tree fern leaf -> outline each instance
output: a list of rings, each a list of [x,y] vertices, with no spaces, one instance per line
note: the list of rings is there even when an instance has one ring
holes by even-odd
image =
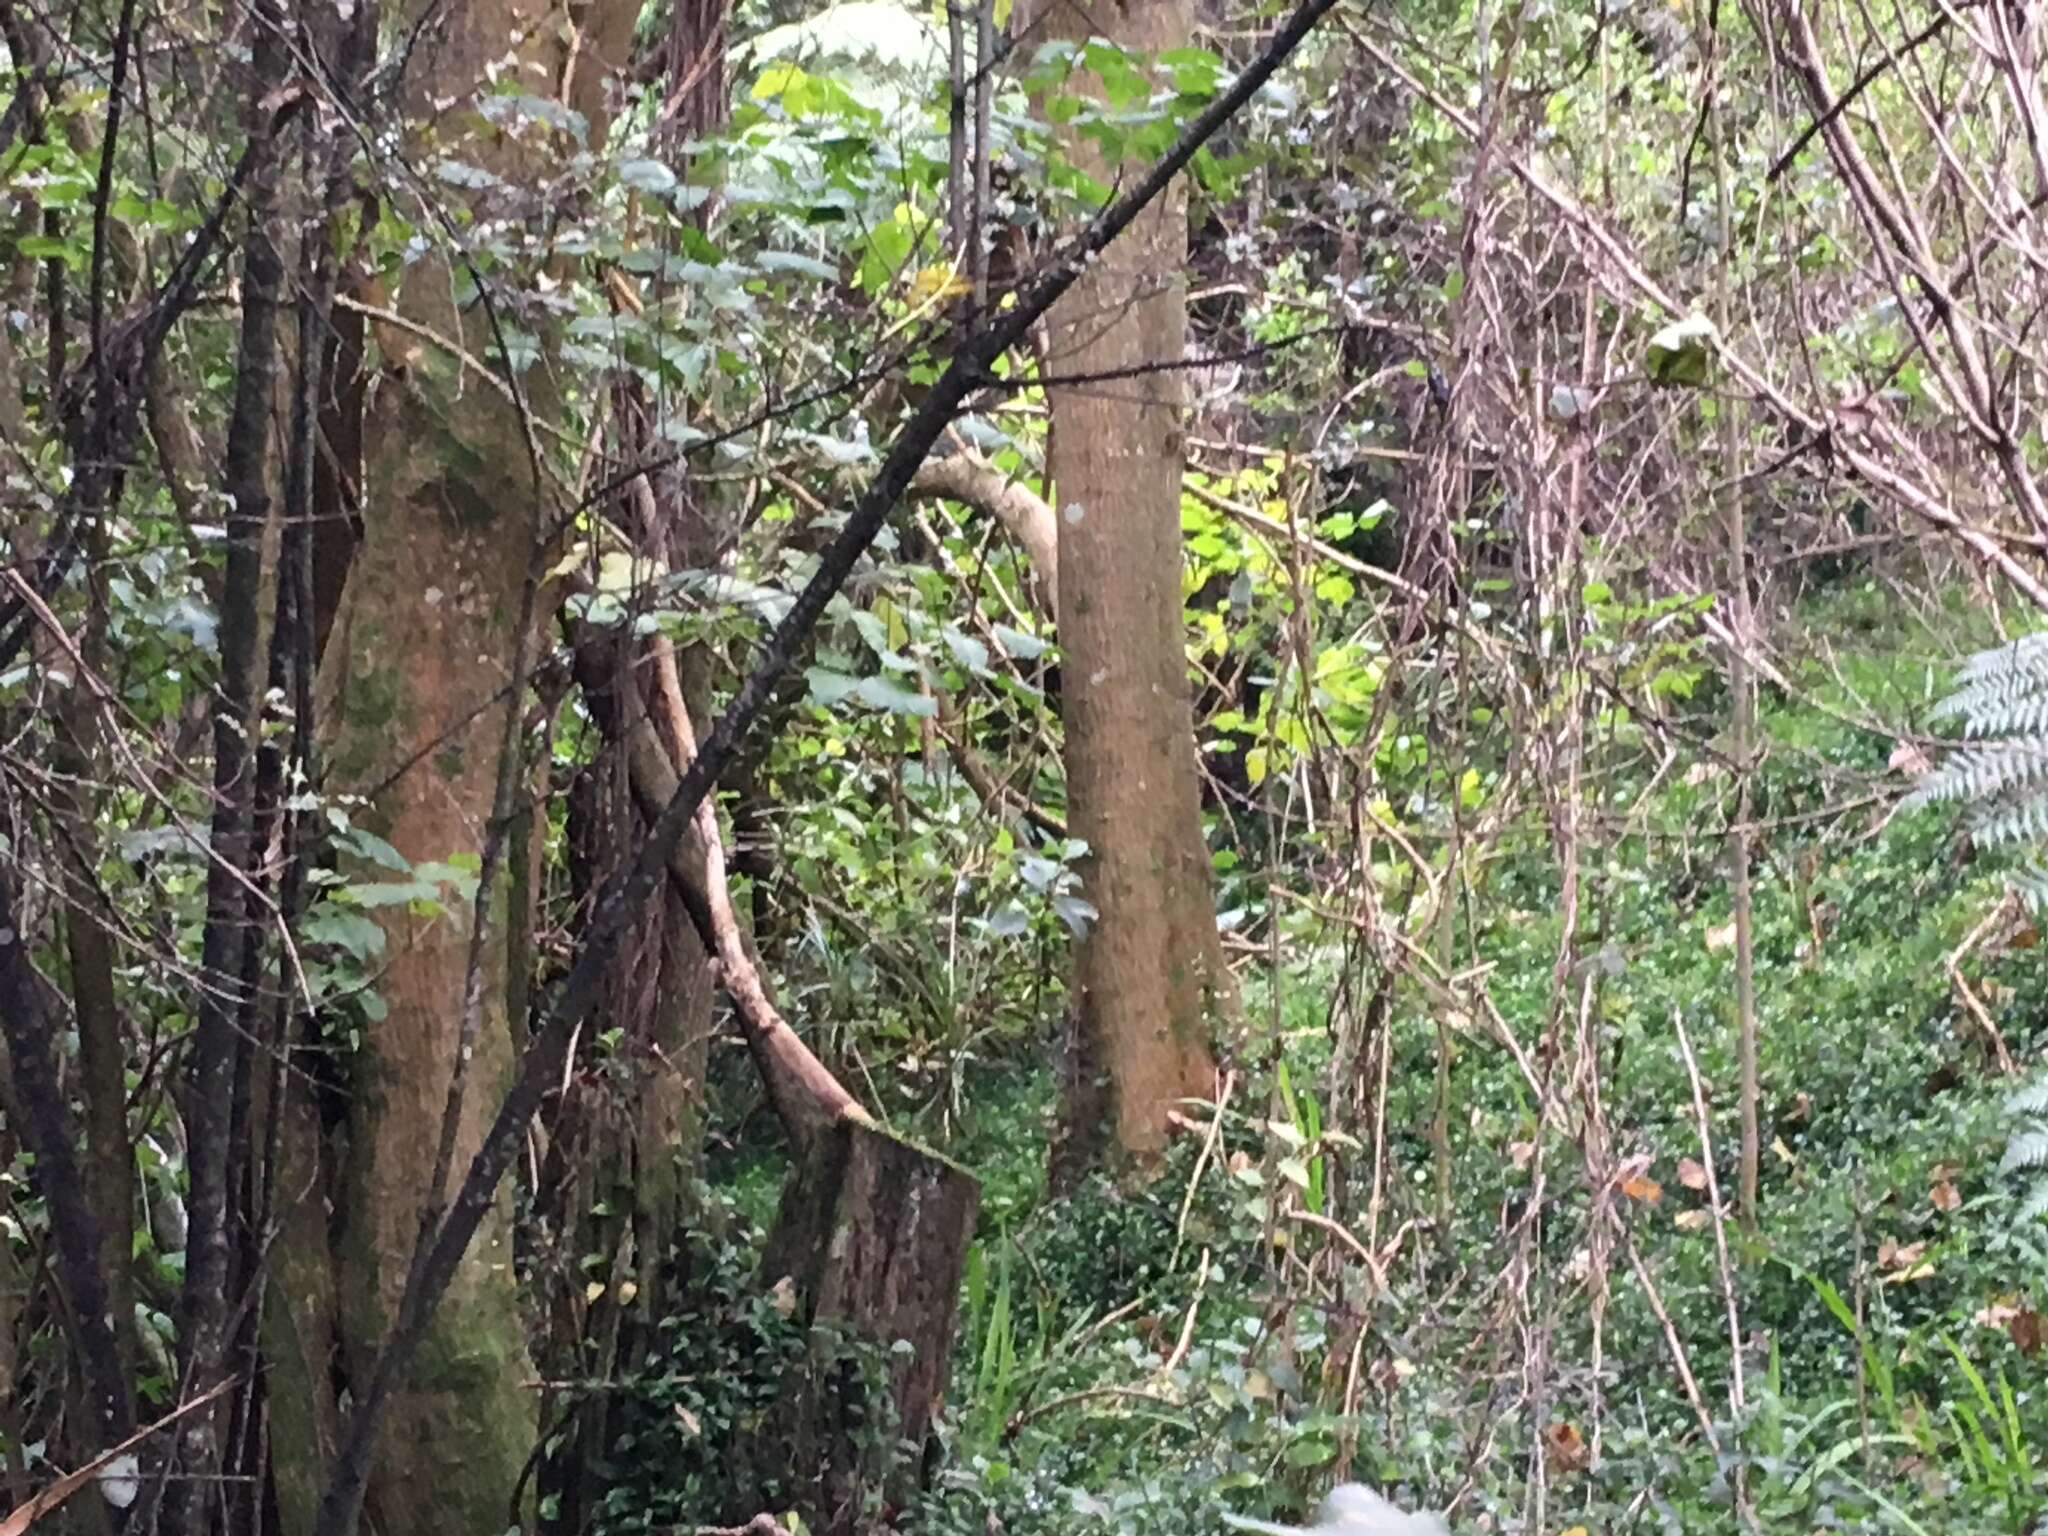
[[[2016,1118],[2038,1116],[2048,1112],[2048,1075],[2043,1075],[2015,1091],[2008,1099],[2005,1107],[2008,1114]]]
[[[2014,1136],[2008,1145],[2001,1164],[2001,1173],[2048,1166],[2048,1127],[2034,1125]]]
[[[2048,1214],[2048,1178],[2035,1180],[2031,1183],[2020,1207],[2021,1220],[2032,1220]]]

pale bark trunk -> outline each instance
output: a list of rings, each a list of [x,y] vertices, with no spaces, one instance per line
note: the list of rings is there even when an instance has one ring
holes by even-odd
[[[1070,829],[1088,844],[1083,890],[1099,914],[1077,947],[1071,1010],[1073,1032],[1060,1160],[1063,1176],[1094,1159],[1109,1134],[1122,1154],[1143,1162],[1163,1150],[1176,1104],[1212,1095],[1211,1016],[1229,982],[1215,925],[1199,794],[1185,650],[1180,509],[1187,233],[1185,193],[1176,188],[1147,209],[1088,269],[1048,317],[1048,364],[1055,378],[1154,367],[1157,371],[1052,389],[1049,470],[1057,522],[1058,624]],[[1186,44],[1191,26],[1186,0],[1134,0],[1130,3],[1049,7],[1042,21],[1057,37],[1097,36],[1148,54]],[[1070,136],[1067,151],[1102,180],[1115,179],[1084,144]]]

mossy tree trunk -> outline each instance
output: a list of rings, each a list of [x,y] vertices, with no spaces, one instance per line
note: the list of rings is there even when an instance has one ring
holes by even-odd
[[[409,267],[394,304],[409,325],[375,323],[364,431],[362,532],[322,660],[319,713],[327,794],[363,796],[355,818],[414,864],[472,860],[504,830],[493,826],[506,710],[521,707],[513,661],[535,543],[558,509],[544,465],[553,417],[546,319],[522,308],[513,269],[495,271],[488,302],[455,303],[469,276],[446,249]],[[472,940],[469,903],[451,888],[438,914],[374,908],[386,945],[374,983],[380,1006],[364,1023],[321,1116],[301,1102],[288,1119],[298,1134],[285,1159],[287,1201],[307,1189],[286,1217],[270,1333],[277,1486],[286,1529],[309,1529],[333,1444],[336,1383],[358,1391],[390,1330],[414,1251],[459,1054]],[[392,1401],[364,1500],[370,1528],[386,1535],[504,1530],[537,1421],[512,1265],[509,1200],[499,1202],[442,1301],[407,1381]],[[438,9],[413,54],[401,99],[412,123],[437,125],[412,145],[424,164],[445,158],[488,171],[496,184],[467,191],[476,222],[543,239],[575,145],[535,122],[505,132],[447,103],[485,94],[503,66],[539,95],[552,83],[601,144],[616,76],[627,57],[636,7],[614,0],[574,7],[517,0],[460,0]],[[485,978],[453,1147],[452,1178],[461,1178],[511,1078],[517,1051],[504,1003],[504,890],[490,893]],[[431,338],[448,338],[470,359],[497,359],[500,327],[539,338],[542,358],[516,377],[524,422],[496,362],[487,378]]]

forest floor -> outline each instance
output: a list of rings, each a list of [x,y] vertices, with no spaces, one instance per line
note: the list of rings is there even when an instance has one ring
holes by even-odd
[[[2024,1181],[2001,1165],[2030,1122],[2011,1103],[2048,1043],[2048,951],[2004,884],[2011,862],[1972,850],[1948,812],[1897,809],[1911,766],[1886,730],[1918,729],[1952,656],[1867,590],[1820,615],[1831,644],[1765,692],[1766,755],[1756,780],[1755,956],[1761,1045],[1761,1170],[1756,1234],[1735,1221],[1739,1169],[1730,900],[1719,838],[1732,796],[1708,744],[1682,759],[1652,749],[1592,801],[1613,823],[1584,863],[1579,950],[1599,974],[1554,1009],[1562,907],[1555,862],[1537,841],[1496,861],[1474,887],[1469,956],[1491,1010],[1430,1007],[1420,988],[1397,992],[1381,1057],[1361,1021],[1358,958],[1339,946],[1289,946],[1282,974],[1250,977],[1247,1015],[1281,1022],[1239,1060],[1240,1090],[1214,1138],[1190,1134],[1153,1183],[1047,1198],[1041,1161],[1055,1093],[1043,1043],[971,1064],[973,1116],[944,1142],[986,1185],[949,1410],[949,1451],[918,1527],[936,1530],[1212,1530],[1218,1508],[1291,1519],[1342,1478],[1373,1482],[1468,1529],[1543,1532],[1784,1530],[2029,1531],[2043,1506],[2033,1461],[2048,1436],[2048,1229],[2021,1214]],[[741,1205],[764,1216],[775,1164],[742,1151]]]

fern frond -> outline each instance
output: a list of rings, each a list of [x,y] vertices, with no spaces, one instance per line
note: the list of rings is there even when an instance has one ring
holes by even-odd
[[[2006,1105],[2007,1113],[2016,1118],[2027,1116],[2038,1116],[2048,1112],[2048,1075],[2043,1075],[2015,1091],[2008,1099]]]
[[[1923,805],[1956,802],[1983,807],[1989,812],[2004,809],[2048,791],[2048,734],[1981,744],[1956,750],[1924,777],[1908,799],[1910,809]]]
[[[2032,1181],[2020,1207],[2020,1217],[2022,1221],[2033,1220],[2048,1214],[2048,1177]]]
[[[2000,805],[1983,808],[1971,813],[1968,819],[1973,836],[1980,843],[1988,846],[2028,842],[2039,842],[2048,837],[2048,799],[2036,792]]]
[[[2023,701],[2048,693],[2048,633],[2038,633],[1967,658],[1958,670],[1953,691],[1933,709],[1934,719],[1962,718],[1968,735],[1997,734],[2001,728],[1993,723],[2002,712]]]
[[[2048,1167],[2048,1128],[2035,1124],[2015,1135],[2009,1143],[2001,1163],[2001,1172]]]
[[[2009,877],[2013,889],[2019,894],[2030,909],[2036,912],[2048,911],[2048,867],[2035,860],[2025,868],[2012,873]]]

